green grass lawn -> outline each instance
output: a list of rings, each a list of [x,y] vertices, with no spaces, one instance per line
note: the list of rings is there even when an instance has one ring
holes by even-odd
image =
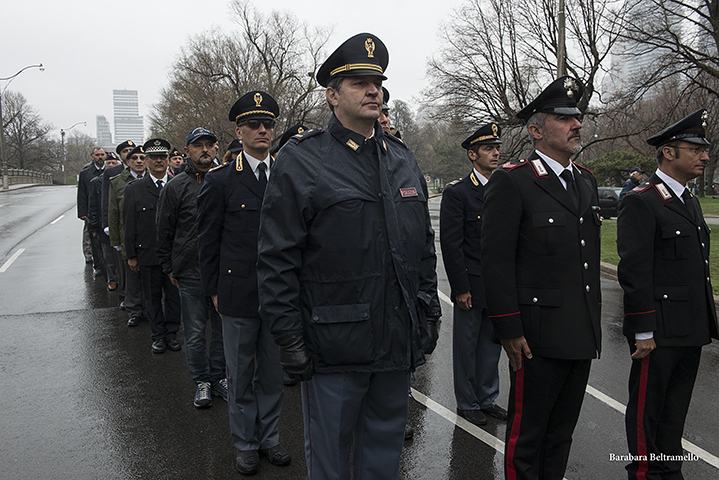
[[[704,214],[710,214],[719,215],[719,199],[715,199],[708,195],[709,196],[703,197],[698,197],[702,210]]]
[[[601,260],[610,264],[617,265],[619,261],[616,243],[617,228],[616,219],[609,220],[605,219],[602,224],[601,239]],[[711,235],[711,243],[714,247],[710,249],[710,273],[712,280],[714,294],[719,294],[719,252],[719,226],[714,226],[717,228],[712,228]],[[711,206],[717,209],[717,214],[719,214],[719,200],[714,200],[716,206]],[[704,202],[702,201],[702,207],[704,210]],[[708,198],[702,200],[713,200]],[[703,213],[708,213],[706,209]]]

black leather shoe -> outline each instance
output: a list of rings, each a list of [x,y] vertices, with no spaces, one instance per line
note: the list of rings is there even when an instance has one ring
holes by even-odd
[[[127,325],[129,327],[134,327],[139,325],[142,320],[142,317],[138,316],[133,316],[129,318]]]
[[[156,354],[161,354],[165,352],[167,346],[165,340],[163,339],[159,339],[152,342],[152,352]]]
[[[166,341],[166,345],[169,350],[173,351],[177,351],[181,350],[181,345],[179,341],[174,338],[167,340]]]
[[[409,440],[413,438],[414,434],[414,430],[413,428],[409,426],[405,426],[404,433],[404,440]]]
[[[506,410],[496,404],[489,407],[481,410],[487,415],[489,415],[503,421],[506,421],[508,415]]]
[[[271,448],[265,449],[260,449],[260,453],[268,458],[271,464],[278,466],[288,466],[291,462],[291,455],[279,444]]]
[[[125,303],[123,300],[119,305],[119,309],[124,311],[125,309]]]
[[[476,425],[481,426],[487,424],[487,417],[483,414],[481,410],[463,410],[457,409],[458,415],[464,418],[470,422]]]
[[[241,474],[246,475],[253,475],[257,473],[259,469],[259,456],[256,450],[250,451],[238,451],[236,457],[236,468]]]

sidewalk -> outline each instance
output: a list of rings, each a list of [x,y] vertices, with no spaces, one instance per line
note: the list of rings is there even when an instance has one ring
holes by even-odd
[[[19,184],[9,185],[9,186],[8,190],[3,190],[2,186],[0,181],[0,193],[32,187],[41,186],[55,186],[51,184]]]

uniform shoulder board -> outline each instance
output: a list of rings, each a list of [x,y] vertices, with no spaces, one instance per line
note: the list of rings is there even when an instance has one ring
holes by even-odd
[[[208,172],[209,173],[214,171],[225,167],[231,163],[232,162],[225,162],[215,167],[211,168]]]
[[[575,167],[577,167],[582,170],[585,171],[591,175],[594,176],[592,172],[587,168],[581,165],[574,163]]]
[[[398,138],[391,134],[386,132],[384,132],[384,136],[393,141],[401,145],[406,149],[408,149],[407,145],[403,140]]]
[[[464,179],[458,179],[448,183],[445,188],[450,187],[463,182]]]
[[[637,193],[637,194],[642,193],[646,191],[651,187],[651,183],[649,182],[645,182],[645,183],[634,188],[634,189],[631,190]]]
[[[291,137],[295,142],[297,144],[311,137],[324,133],[325,129],[323,128],[311,128],[313,129],[306,130]]]
[[[499,167],[505,170],[512,170],[518,167],[529,164],[529,162],[525,159],[520,159],[518,160],[510,161],[503,164]]]

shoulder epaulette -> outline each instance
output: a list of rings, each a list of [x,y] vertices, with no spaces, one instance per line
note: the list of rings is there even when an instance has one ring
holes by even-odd
[[[445,187],[446,188],[463,182],[464,179],[458,179],[448,183]]]
[[[232,162],[225,162],[215,167],[211,168],[208,172],[209,173],[214,171],[225,167],[231,163]]]
[[[326,130],[323,128],[311,128],[313,129],[306,130],[291,137],[291,138],[297,144],[311,137],[315,136],[324,132]]]
[[[574,165],[579,168],[587,172],[591,175],[594,176],[592,172],[587,168],[581,165],[575,163]]]
[[[406,143],[402,140],[387,132],[384,132],[384,136],[395,142],[400,144],[401,145],[406,149],[408,149],[408,147]]]
[[[505,170],[512,170],[518,167],[523,166],[528,164],[528,161],[525,159],[518,159],[520,160],[510,161],[503,164],[499,167]]]
[[[636,194],[642,193],[651,188],[652,184],[649,182],[645,182],[645,183],[634,188],[632,191],[638,193]]]

